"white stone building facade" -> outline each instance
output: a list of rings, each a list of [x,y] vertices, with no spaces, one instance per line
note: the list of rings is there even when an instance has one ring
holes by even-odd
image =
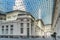
[[[35,18],[27,12],[23,11],[15,10],[16,11],[7,12],[6,15],[6,20],[0,20],[0,35],[3,36],[35,36],[35,28],[34,24]]]
[[[7,13],[2,15],[1,13],[0,16],[1,14],[0,19],[0,36],[1,38],[6,37],[6,38],[11,37],[11,38],[16,37],[39,37],[48,36],[49,35],[50,37],[50,34],[49,34],[51,31],[51,25],[44,25],[43,21],[41,20],[43,19],[37,19],[37,20],[28,12],[19,10],[15,10],[13,11],[7,12]],[[2,19],[1,20],[1,18],[2,18]],[[48,35],[47,34],[48,32]]]
[[[44,36],[44,24],[42,20],[40,19],[38,19],[34,22],[36,22],[35,29],[35,31],[36,35],[41,37]]]

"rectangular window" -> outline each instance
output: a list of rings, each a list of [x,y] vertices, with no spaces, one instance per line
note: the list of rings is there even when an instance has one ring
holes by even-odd
[[[13,27],[13,25],[10,26]]]
[[[29,23],[27,23],[27,27],[29,28]]]
[[[8,38],[8,36],[5,36],[5,38]]]
[[[29,28],[27,28],[27,37],[29,37]]]
[[[1,36],[1,38],[4,38],[4,36]]]
[[[24,19],[21,19],[22,22]]]
[[[13,34],[13,29],[10,29],[10,34]]]
[[[13,34],[13,25],[9,26],[11,27],[10,30],[10,34]]]
[[[21,23],[21,28],[23,28],[23,23]]]
[[[6,25],[6,29],[8,29],[8,25]]]
[[[6,29],[6,34],[8,34],[8,29]]]
[[[29,19],[26,20],[29,21]]]
[[[13,38],[13,36],[9,36],[9,38]]]
[[[23,28],[21,28],[21,33],[23,33]]]
[[[2,29],[4,29],[4,26],[2,26]]]
[[[2,29],[2,34],[4,34],[4,29]]]
[[[2,26],[2,34],[4,34],[4,26]]]
[[[33,31],[32,32],[33,28],[31,25],[31,35]],[[35,27],[35,29],[36,29],[36,28]]]

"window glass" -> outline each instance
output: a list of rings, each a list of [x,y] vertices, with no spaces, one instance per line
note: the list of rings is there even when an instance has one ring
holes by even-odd
[[[21,19],[22,22],[24,19]]]
[[[8,29],[6,29],[6,34],[8,34]]]
[[[23,33],[23,28],[21,28],[21,33]]]
[[[1,27],[4,28],[4,26]]]
[[[4,34],[4,29],[2,29],[2,34]]]
[[[13,38],[13,36],[8,36],[11,38]]]
[[[8,38],[8,36],[5,36],[5,38]]]
[[[29,37],[29,28],[27,28],[27,37]]]
[[[13,25],[10,26],[13,27]]]
[[[1,36],[1,38],[4,38],[4,36]]]
[[[6,28],[8,28],[8,25],[6,25]]]
[[[29,19],[26,20],[29,21]]]
[[[23,23],[21,23],[21,29],[23,27]]]
[[[29,27],[29,23],[27,23],[27,27]]]
[[[10,34],[13,34],[13,25],[9,26],[11,27],[10,30]]]
[[[10,29],[10,34],[13,34],[13,29]]]

